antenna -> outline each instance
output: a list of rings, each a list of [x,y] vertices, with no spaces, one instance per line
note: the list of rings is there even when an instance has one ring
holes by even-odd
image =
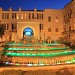
[[[33,9],[36,9],[36,4],[37,6],[36,0],[32,0],[34,1],[34,4],[35,8]]]

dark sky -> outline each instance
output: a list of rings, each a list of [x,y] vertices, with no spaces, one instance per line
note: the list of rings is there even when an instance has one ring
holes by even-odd
[[[53,9],[51,8],[55,9],[59,9],[63,8],[66,4],[70,2],[72,0],[0,0],[0,8],[1,6],[4,10],[8,10],[11,6],[14,10],[16,10],[20,7],[24,10],[31,10],[35,8],[35,7],[39,10],[44,10],[45,8],[49,8]]]

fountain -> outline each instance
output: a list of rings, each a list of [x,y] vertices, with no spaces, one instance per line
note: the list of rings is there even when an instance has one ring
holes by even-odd
[[[41,39],[37,40],[39,39],[33,38],[28,38],[25,37],[25,38],[18,41],[20,42],[16,43],[17,42],[9,43],[5,44],[7,45],[4,49],[5,52],[3,56],[4,56],[2,62],[6,64],[7,65],[15,65],[19,66],[17,65],[30,66],[41,66],[48,65],[46,66],[51,65],[57,65],[66,64],[75,63],[75,50],[71,50],[70,48],[65,46],[64,44],[52,43],[51,44],[51,40],[49,43],[49,39],[47,43]]]

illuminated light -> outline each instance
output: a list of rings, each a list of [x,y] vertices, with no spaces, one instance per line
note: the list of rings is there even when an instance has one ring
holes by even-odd
[[[56,64],[62,64],[60,62]]]
[[[24,29],[23,34],[27,36],[32,36],[33,34],[33,30],[30,28],[28,27]]]
[[[17,19],[19,19],[19,14],[17,14]]]
[[[51,65],[49,64],[44,64],[47,65]]]
[[[24,50],[22,47],[21,50]]]
[[[26,32],[25,34],[28,36],[32,35],[31,34],[31,32]]]
[[[53,63],[52,65],[57,65]]]
[[[66,61],[65,63],[69,63],[68,64],[73,62],[69,61]]]
[[[33,54],[31,55],[35,55],[37,54]]]
[[[17,50],[20,50],[20,48],[17,48]]]
[[[8,50],[13,50],[13,48],[8,48]]]
[[[75,60],[72,61],[75,62]]]
[[[44,66],[46,64],[39,64],[40,66]]]
[[[11,53],[13,55],[16,53]]]
[[[14,65],[18,65],[17,66],[21,64],[17,63]]]
[[[11,52],[6,53],[9,54],[11,54]]]
[[[28,50],[27,47],[26,50]]]
[[[34,50],[32,48],[29,50]]]
[[[33,66],[38,66],[38,64],[33,64]]]
[[[47,55],[45,54],[40,54],[43,55]]]
[[[24,55],[26,54],[21,54]]]
[[[73,58],[72,62],[74,63],[75,62],[75,58]]]
[[[25,55],[29,55],[31,54],[27,54]]]
[[[20,53],[17,53],[17,55],[20,55]]]
[[[10,63],[8,62],[4,63],[7,65]]]
[[[32,64],[27,64],[27,66],[32,66]]]

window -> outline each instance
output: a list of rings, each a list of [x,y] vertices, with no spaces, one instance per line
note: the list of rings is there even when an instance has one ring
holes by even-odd
[[[48,20],[48,22],[51,22],[51,17],[49,15]]]
[[[43,14],[39,13],[37,13],[37,19],[43,19]]]
[[[42,25],[42,31],[43,29],[43,23]]]
[[[42,20],[43,18],[43,13],[42,15]]]
[[[8,31],[9,29],[9,25],[8,23],[6,28],[7,28]]]
[[[2,24],[5,26],[5,30],[9,30],[9,24],[8,23],[4,23],[6,24]]]
[[[37,19],[39,19],[39,14],[37,14]]]
[[[25,19],[27,19],[27,14],[25,14]]]
[[[41,14],[39,14],[39,19],[41,19]]]
[[[16,31],[17,29],[17,24],[12,24],[12,31]]]
[[[40,23],[39,29],[42,30],[41,25]]]
[[[16,13],[12,13],[12,19],[16,19]]]
[[[23,19],[23,14],[21,14],[21,19]]]
[[[4,19],[4,13],[2,13],[2,19]]]
[[[69,31],[71,31],[71,27],[69,27]]]
[[[29,13],[29,19],[31,19],[31,13]]]
[[[48,28],[48,32],[51,32],[51,28]]]
[[[3,24],[5,28],[6,31],[6,24]]]
[[[43,24],[40,24],[39,27],[40,30],[43,30]]]
[[[59,29],[57,28],[56,27],[55,32],[59,32]]]
[[[19,14],[17,14],[17,19],[19,19]]]
[[[2,13],[2,19],[9,19],[9,13]]]
[[[70,20],[72,15],[72,10],[70,8],[69,12],[70,10],[69,15]]]
[[[58,22],[58,17],[56,15],[55,22]]]
[[[32,19],[34,19],[34,13],[32,13]]]
[[[9,18],[9,13],[6,14],[7,18],[8,20]]]

